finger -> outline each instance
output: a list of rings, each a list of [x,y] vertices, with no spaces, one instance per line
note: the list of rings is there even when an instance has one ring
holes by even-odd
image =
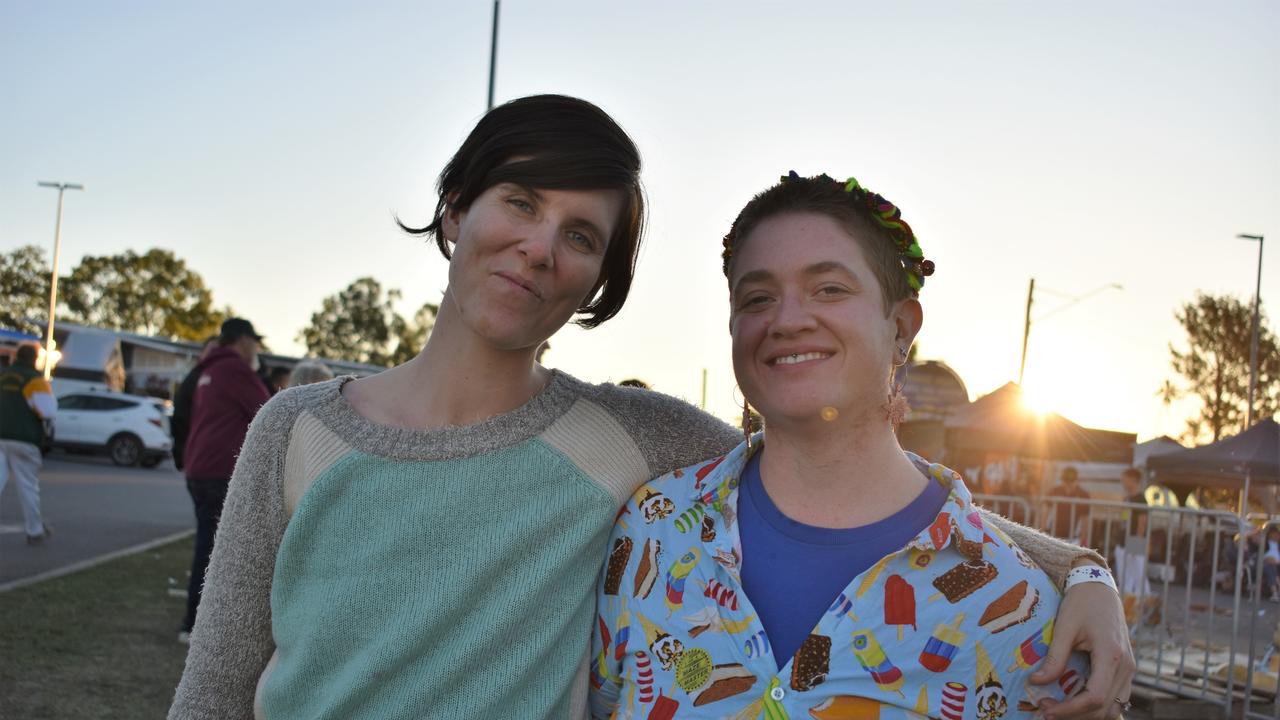
[[[1106,691],[1102,689],[1103,684],[1099,683],[1098,688],[1088,688],[1069,699],[1060,702],[1053,706],[1051,712],[1046,712],[1044,716],[1050,720],[1097,720],[1106,717],[1105,713],[1108,709],[1107,704],[1116,705],[1112,699],[1106,696]]]
[[[1113,699],[1114,709],[1106,717],[1110,720],[1120,717],[1123,710],[1123,704],[1114,702],[1114,698],[1128,702],[1132,697],[1132,680],[1136,672],[1136,665],[1131,652],[1126,653],[1119,659],[1115,677],[1110,694]]]
[[[1057,622],[1061,624],[1054,628],[1053,636],[1048,653],[1041,667],[1031,676],[1031,680],[1034,684],[1043,685],[1057,680],[1066,669],[1066,665],[1073,648],[1085,641],[1082,627],[1060,613]]]
[[[1077,720],[1094,720],[1111,717],[1112,706],[1119,706],[1113,701],[1117,696],[1127,700],[1128,696],[1113,694],[1115,683],[1115,674],[1119,666],[1120,654],[1118,649],[1113,648],[1108,651],[1094,650],[1091,654],[1092,668],[1090,678],[1098,681],[1086,683],[1084,690],[1074,696],[1059,703],[1048,716],[1056,720],[1066,719]],[[1105,678],[1112,678],[1112,682],[1104,682]]]

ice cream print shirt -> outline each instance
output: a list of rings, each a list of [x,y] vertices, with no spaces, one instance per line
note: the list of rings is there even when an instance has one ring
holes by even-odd
[[[923,473],[948,489],[948,497],[932,524],[903,547],[851,580],[789,662],[779,662],[740,581],[741,548],[737,523],[738,481],[749,455],[744,443],[727,455],[662,476],[641,487],[619,512],[598,594],[598,614],[590,656],[591,710],[593,718],[699,718],[784,719],[941,718],[945,720],[988,720],[1035,717],[1038,699],[1073,695],[1083,689],[1088,663],[1077,655],[1058,684],[1032,686],[1028,679],[1047,652],[1060,597],[1050,579],[999,530],[984,523],[958,473],[910,456]]]

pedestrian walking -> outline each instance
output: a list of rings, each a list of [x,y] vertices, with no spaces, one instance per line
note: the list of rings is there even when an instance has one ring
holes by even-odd
[[[45,437],[45,424],[53,420],[58,406],[48,382],[35,366],[38,349],[34,344],[23,344],[17,348],[13,363],[0,376],[0,496],[10,476],[16,481],[24,518],[24,527],[28,544],[39,544],[48,537],[50,530],[41,518],[38,474],[42,464],[41,447]]]
[[[186,642],[194,624],[215,537],[236,459],[250,423],[260,407],[268,400],[267,388],[255,373],[261,338],[250,322],[241,318],[231,318],[223,323],[216,345],[197,366],[198,376],[193,398],[190,426],[183,459],[187,486],[193,502],[197,525],[196,539],[188,593],[187,609],[179,636],[179,641]]]

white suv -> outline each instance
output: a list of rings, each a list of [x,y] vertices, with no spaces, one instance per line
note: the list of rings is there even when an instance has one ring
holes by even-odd
[[[111,392],[72,392],[60,397],[51,440],[51,446],[72,451],[102,453],[108,454],[116,465],[153,467],[171,455],[172,443],[165,403],[154,398]]]

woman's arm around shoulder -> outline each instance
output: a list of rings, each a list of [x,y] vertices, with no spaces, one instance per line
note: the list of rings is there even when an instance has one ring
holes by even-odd
[[[276,556],[287,521],[282,489],[284,462],[290,431],[302,408],[304,398],[316,392],[283,391],[264,406],[251,423],[235,467],[220,522],[183,674],[168,716],[172,720],[204,718],[252,718],[256,686],[274,649],[271,632],[270,594]]]
[[[1031,678],[1035,684],[1053,683],[1067,670],[1067,658],[1074,651],[1088,652],[1091,664],[1091,675],[1084,691],[1060,703],[1044,700],[1045,716],[1054,720],[1109,720],[1120,715],[1122,703],[1129,701],[1135,666],[1122,605],[1117,593],[1107,585],[1092,582],[1078,584],[1067,590],[1057,613],[1053,638],[1044,664]],[[994,526],[1035,561],[1058,587],[1063,587],[1067,572],[1075,565],[1094,564],[1106,567],[1105,561],[1096,552],[1046,535],[982,509],[983,522]]]

